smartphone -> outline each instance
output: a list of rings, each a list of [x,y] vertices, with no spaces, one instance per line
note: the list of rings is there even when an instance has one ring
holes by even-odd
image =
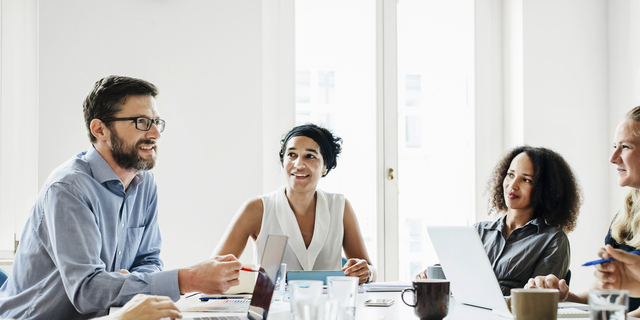
[[[364,305],[367,306],[387,307],[392,305],[394,302],[394,300],[392,299],[370,299],[365,301]]]

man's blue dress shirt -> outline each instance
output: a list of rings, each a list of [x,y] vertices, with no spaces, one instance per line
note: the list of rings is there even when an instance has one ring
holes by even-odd
[[[88,151],[80,153],[56,169],[49,177],[39,195],[24,229],[11,276],[0,289],[0,318],[33,319],[87,319],[106,314],[109,307],[122,305],[139,293],[170,296],[175,302],[179,299],[178,270],[162,271],[163,264],[159,257],[161,246],[161,239],[157,218],[157,191],[152,173],[147,171],[137,174],[126,190],[118,177],[93,146]],[[117,273],[121,269],[127,269],[131,274]]]

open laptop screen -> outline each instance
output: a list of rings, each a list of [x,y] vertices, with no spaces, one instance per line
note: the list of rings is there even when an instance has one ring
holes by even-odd
[[[455,298],[456,302],[479,307],[490,309],[494,312],[507,317],[511,316],[494,272],[481,240],[476,229],[471,226],[427,226],[427,230],[445,275],[451,284],[451,290]]]
[[[288,237],[281,235],[269,235],[265,247],[261,261],[258,275],[251,300],[248,313],[249,318],[255,320],[261,320],[266,319],[274,290],[277,277],[283,257]]]

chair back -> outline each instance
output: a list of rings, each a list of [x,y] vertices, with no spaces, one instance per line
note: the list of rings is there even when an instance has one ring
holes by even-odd
[[[0,269],[0,288],[8,278],[8,276],[6,272],[4,270]]]
[[[566,282],[567,286],[569,286],[571,277],[571,271],[570,268],[567,272],[566,276],[564,278]]]

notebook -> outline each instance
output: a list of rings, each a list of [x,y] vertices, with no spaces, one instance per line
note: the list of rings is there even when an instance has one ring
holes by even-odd
[[[239,304],[246,300],[231,299],[217,300],[205,302],[197,307],[201,309],[205,304],[211,304],[210,308],[203,310],[196,310],[206,312],[224,312],[225,315],[216,316],[210,315],[200,317],[188,318],[184,318],[184,320],[190,319],[195,320],[243,320],[247,319],[254,320],[267,320],[268,313],[277,277],[283,257],[288,237],[283,235],[269,235],[265,247],[261,260],[256,282],[253,290],[252,297],[249,303],[248,310],[244,309],[247,315],[240,313],[236,315],[232,315],[236,309],[231,308],[235,305]],[[216,307],[225,309],[220,311]],[[189,312],[194,310],[180,310]]]

